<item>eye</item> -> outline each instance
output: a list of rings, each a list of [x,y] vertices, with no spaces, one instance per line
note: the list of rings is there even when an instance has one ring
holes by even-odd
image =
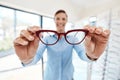
[[[63,18],[61,19],[64,21],[67,19]]]
[[[56,20],[60,20],[60,18],[56,18]]]

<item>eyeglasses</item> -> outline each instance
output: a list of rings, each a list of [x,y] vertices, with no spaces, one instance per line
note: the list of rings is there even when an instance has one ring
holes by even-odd
[[[40,40],[43,44],[48,45],[54,45],[55,44],[60,40],[61,36],[62,35],[63,35],[67,43],[74,45],[80,44],[85,38],[89,31],[84,29],[77,29],[73,30],[70,30],[65,33],[58,33],[57,31],[51,30],[40,30],[36,32],[36,35]]]

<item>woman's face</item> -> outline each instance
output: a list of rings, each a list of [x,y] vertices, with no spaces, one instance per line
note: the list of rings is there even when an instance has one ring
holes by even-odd
[[[65,13],[57,13],[59,14],[55,15],[55,22],[57,30],[57,31],[63,33],[61,32],[65,32],[65,26],[67,22],[67,17]]]

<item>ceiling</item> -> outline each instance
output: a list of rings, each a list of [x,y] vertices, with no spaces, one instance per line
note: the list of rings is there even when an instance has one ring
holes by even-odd
[[[70,19],[68,19],[72,22],[75,22],[89,16],[93,16],[101,13],[107,10],[110,10],[111,8],[120,7],[119,4],[120,6],[120,0],[11,0],[13,1],[9,0],[0,0],[0,4],[3,3],[1,4],[10,5],[8,6],[14,7],[16,8],[25,10],[34,12],[42,14],[42,15],[53,16],[54,12],[56,12],[56,10],[61,9],[65,9],[67,12]]]
[[[78,9],[79,9],[78,13],[82,12],[82,11],[86,13],[82,16],[91,15],[95,15],[101,13],[103,11],[111,9],[111,8],[120,7],[120,0],[71,0],[71,1],[77,8]]]
[[[86,6],[90,7],[93,6],[100,5],[108,3],[109,3],[113,2],[111,3],[115,2],[113,3],[120,1],[118,0],[70,0],[73,2],[77,5],[83,7],[81,6]]]

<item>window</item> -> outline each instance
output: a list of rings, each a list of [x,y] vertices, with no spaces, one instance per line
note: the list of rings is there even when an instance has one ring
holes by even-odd
[[[46,17],[43,17],[42,29],[43,29],[56,30],[55,23],[54,24],[54,19]]]
[[[15,9],[13,8],[2,6],[0,6],[0,72],[4,72],[9,71],[22,67],[21,63],[19,59],[16,54],[13,53],[15,53],[13,47],[13,41],[17,35],[18,36],[20,34],[20,30],[22,29],[26,29],[28,26],[32,26],[35,25],[40,26],[40,22],[41,22],[40,20],[41,16],[39,15],[34,14],[20,10]]]
[[[40,15],[37,15],[26,12],[20,11],[22,10],[17,10],[13,8],[8,7],[0,6],[0,80],[13,80],[13,78],[16,79],[20,78],[24,80],[29,79],[27,80],[32,79],[42,79],[42,71],[41,64],[40,65],[36,65],[31,67],[23,68],[22,67],[21,63],[16,54],[13,53],[15,53],[13,47],[13,41],[15,38],[17,33],[17,37],[20,33],[21,28],[22,29],[26,29],[28,26],[35,25],[39,26],[41,24],[40,17],[41,19]],[[15,77],[10,77],[13,76]],[[41,76],[41,77],[37,77],[40,76]],[[31,73],[33,74],[30,74]],[[23,77],[20,77],[21,76]]]
[[[2,57],[6,55],[11,54],[13,46],[14,32],[14,10],[8,9],[9,8],[0,7],[0,57]]]
[[[16,29],[17,35],[19,35],[21,30],[23,29],[27,29],[27,27],[35,25],[38,26],[40,26],[40,16],[32,14],[25,12],[20,11],[16,11]]]

